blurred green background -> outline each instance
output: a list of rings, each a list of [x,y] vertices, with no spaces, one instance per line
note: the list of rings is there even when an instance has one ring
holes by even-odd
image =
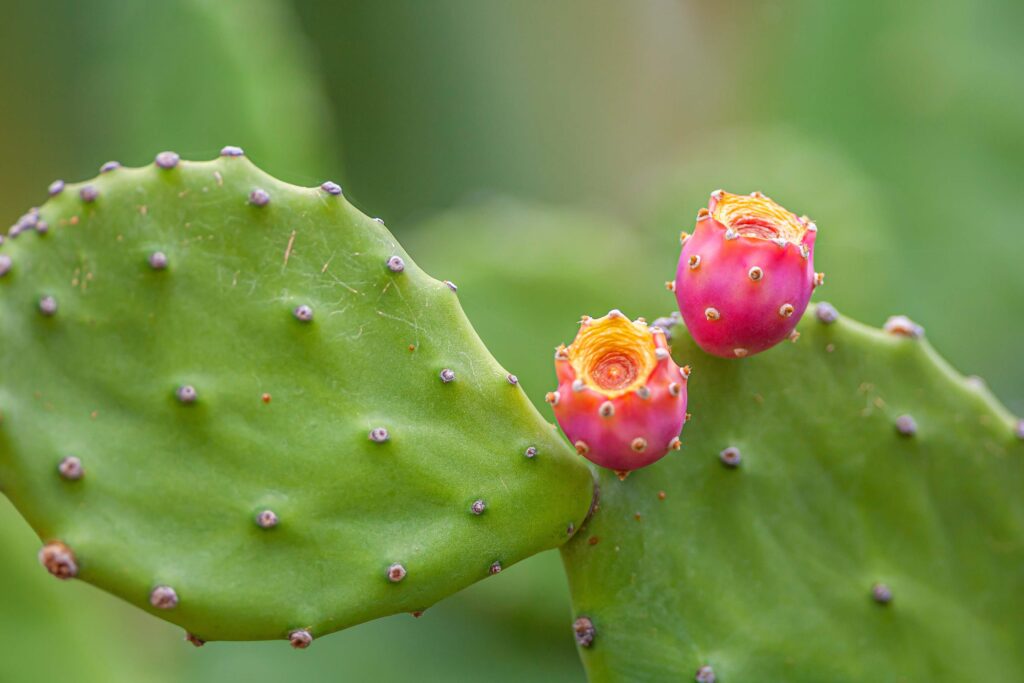
[[[710,3],[675,0],[383,0],[376,2],[325,0],[3,0],[0,4],[0,220],[10,221],[43,199],[52,179],[84,180],[109,158],[137,166],[167,148],[191,158],[210,158],[225,144],[241,145],[266,171],[306,186],[333,177],[363,211],[383,218],[429,273],[455,281],[470,318],[499,360],[518,374],[535,401],[549,388],[551,347],[573,337],[577,317],[618,307],[633,315],[666,315],[675,303],[661,284],[673,274],[679,239],[712,189],[762,190],[789,208],[813,216],[821,230],[815,262],[829,277],[820,295],[846,313],[878,326],[892,313],[906,313],[924,325],[931,340],[961,371],[982,376],[1013,411],[1024,414],[1024,368],[1019,351],[1024,325],[1024,86],[1024,4],[1011,0]],[[582,680],[570,633],[570,609],[557,553],[540,555],[440,604],[418,619],[401,615],[318,640],[308,652],[294,652],[284,643],[212,644],[198,651],[180,641],[180,632],[86,586],[53,582],[34,562],[37,540],[4,500],[0,516],[0,681],[277,681],[292,677],[308,680]]]

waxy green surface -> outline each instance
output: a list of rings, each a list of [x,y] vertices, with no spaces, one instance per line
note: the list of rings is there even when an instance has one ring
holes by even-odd
[[[320,635],[390,613],[416,611],[535,552],[560,545],[579,526],[591,502],[592,475],[485,350],[463,314],[454,290],[422,272],[381,224],[353,209],[342,196],[282,184],[239,157],[183,163],[174,168],[117,169],[90,182],[99,198],[86,204],[73,184],[41,208],[47,234],[26,233],[0,247],[13,263],[0,282],[0,487],[45,541],[60,540],[73,549],[81,578],[179,625],[205,640],[286,638],[296,628]],[[159,584],[174,587],[179,603],[166,611],[149,605],[150,591]],[[80,458],[85,474],[78,482],[61,479],[56,466],[66,455]],[[267,508],[279,517],[276,528],[260,528],[254,517]],[[184,405],[175,394],[185,384],[196,388],[197,401]],[[54,297],[57,314],[44,317],[37,307],[43,297]],[[270,194],[267,206],[254,206],[248,196],[257,187]],[[397,562],[408,572],[400,582],[388,581],[387,569]],[[157,250],[167,256],[167,269],[155,271],[148,262]],[[303,304],[314,310],[312,322],[300,322],[292,312]],[[388,429],[389,440],[377,444],[367,436],[378,426]],[[400,273],[386,266],[394,255],[405,260]],[[478,498],[487,506],[481,515],[470,511]],[[441,382],[444,369],[454,371],[455,381]]]
[[[674,357],[694,367],[688,393],[693,418],[682,431],[683,449],[620,482],[612,472],[601,472],[600,508],[563,551],[576,615],[591,618],[596,632],[591,646],[579,649],[591,681],[693,680],[698,667],[711,665],[719,681],[920,681],[1017,680],[1024,676],[1024,522],[1024,445],[1014,434],[1014,421],[986,390],[956,374],[925,341],[895,336],[842,319],[830,326],[817,321],[812,308],[798,327],[803,336],[750,359],[726,360],[703,355],[680,326],[674,329]],[[718,456],[728,446],[741,450],[740,467],[728,468]],[[872,598],[876,582],[889,586],[893,601],[882,605]],[[907,414],[918,426],[914,435],[899,434],[895,421]]]

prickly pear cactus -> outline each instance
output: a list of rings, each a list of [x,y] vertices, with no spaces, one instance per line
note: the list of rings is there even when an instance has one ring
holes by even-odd
[[[44,541],[39,560],[57,577],[86,580],[187,629],[194,643],[216,639],[287,639],[304,648],[317,636],[383,615],[416,611],[539,550],[560,545],[577,529],[591,503],[592,479],[586,466],[534,410],[514,375],[491,358],[461,312],[454,285],[433,280],[418,268],[382,225],[355,210],[332,182],[311,190],[283,184],[252,166],[237,148],[226,148],[220,160],[188,163],[167,152],[145,169],[112,168],[90,183],[52,186],[52,197],[40,210],[27,213],[0,247],[0,486]]]
[[[881,332],[838,317],[833,308],[821,303],[799,324],[800,338],[754,358],[725,360],[702,353],[680,326],[673,330],[674,356],[695,366],[689,397],[693,418],[684,432],[682,450],[620,482],[611,472],[601,472],[599,508],[563,551],[574,602],[574,632],[591,681],[935,681],[1024,680],[1024,486],[1024,445],[1012,419],[985,389],[955,373],[920,336],[920,328],[896,320]]]

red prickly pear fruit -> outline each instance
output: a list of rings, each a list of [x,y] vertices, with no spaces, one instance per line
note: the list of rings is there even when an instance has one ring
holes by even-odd
[[[824,275],[814,273],[813,254],[817,228],[808,218],[797,216],[761,194],[737,195],[718,190],[711,194],[708,208],[699,211],[694,234],[684,236],[675,282],[675,293],[684,322],[695,342],[708,353],[723,357],[740,358],[761,352],[789,337],[807,307],[813,289],[824,282]]]
[[[671,357],[664,331],[640,320],[633,322],[616,309],[597,320],[584,316],[579,332],[571,345],[558,347],[555,358],[558,390],[547,395],[560,427],[579,453],[596,464],[623,473],[649,465],[681,446],[679,435],[686,419],[688,367],[680,368]]]

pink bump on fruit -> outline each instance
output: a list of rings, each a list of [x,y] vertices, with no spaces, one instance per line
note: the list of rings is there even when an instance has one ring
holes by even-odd
[[[708,208],[699,211],[694,234],[684,235],[674,289],[682,316],[693,339],[706,352],[722,357],[741,358],[761,352],[788,338],[806,309],[813,289],[824,282],[824,274],[814,273],[813,254],[817,228],[808,218],[796,216],[760,193],[737,195],[718,190],[711,195]]]
[[[619,311],[612,311],[607,316],[596,319],[584,317],[579,331],[571,346],[560,346],[555,355],[558,390],[547,394],[560,427],[579,453],[596,464],[624,473],[649,465],[680,446],[679,434],[686,419],[688,368],[681,368],[672,360],[663,330],[640,321],[632,322]]]

